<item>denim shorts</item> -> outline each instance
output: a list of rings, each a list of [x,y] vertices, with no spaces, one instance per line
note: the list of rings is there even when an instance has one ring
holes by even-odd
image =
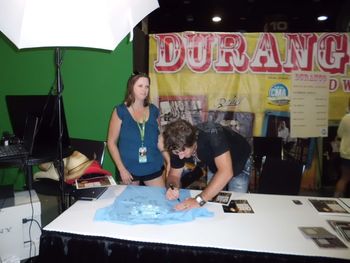
[[[227,190],[229,191],[245,193],[248,191],[250,180],[252,165],[252,157],[250,156],[247,160],[245,165],[241,173],[237,175],[234,176],[229,182],[227,186]],[[208,169],[207,176],[207,182],[208,184],[214,175],[214,173],[209,170]]]

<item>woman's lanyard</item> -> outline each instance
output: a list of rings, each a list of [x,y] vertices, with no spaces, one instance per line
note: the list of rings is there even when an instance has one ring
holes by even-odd
[[[142,124],[141,123],[141,126],[139,122],[137,122],[138,129],[139,128],[141,140],[141,144],[142,148],[144,145],[145,129],[146,120],[144,119],[146,119],[145,116],[144,116]]]
[[[146,116],[145,112],[143,112],[143,121],[141,126],[140,124],[136,119],[135,117],[135,119],[140,132],[141,142],[141,147],[145,146],[144,145],[145,130]],[[131,106],[131,107],[135,115],[135,111],[132,105]]]

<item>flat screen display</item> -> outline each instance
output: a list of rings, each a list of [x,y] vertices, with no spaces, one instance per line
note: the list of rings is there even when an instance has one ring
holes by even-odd
[[[54,95],[7,95],[6,100],[9,116],[13,131],[16,136],[21,139],[23,138],[25,125],[27,118],[30,116],[38,117],[38,121],[37,132],[33,148],[33,155],[45,153],[45,151],[53,152],[57,152],[60,131],[59,128],[59,111],[58,96]],[[63,103],[63,99],[61,99],[62,131],[62,143],[63,149],[69,148],[70,143]]]

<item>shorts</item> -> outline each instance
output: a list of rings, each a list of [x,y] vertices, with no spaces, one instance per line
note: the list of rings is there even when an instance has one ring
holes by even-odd
[[[147,175],[141,176],[137,176],[133,174],[132,173],[133,179],[133,181],[138,181],[142,182],[151,180],[159,177],[163,175],[164,167],[162,167],[161,170],[158,171],[154,173]]]

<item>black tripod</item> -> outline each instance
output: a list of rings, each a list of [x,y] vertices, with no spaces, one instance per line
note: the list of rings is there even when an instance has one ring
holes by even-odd
[[[56,48],[55,53],[56,76],[57,99],[58,119],[59,134],[58,139],[58,154],[57,159],[55,163],[59,176],[60,186],[60,208],[62,213],[67,207],[67,203],[65,197],[66,193],[65,188],[64,171],[63,152],[62,139],[63,135],[62,112],[62,95],[64,86],[61,75],[61,67],[63,59],[62,53],[60,48]]]

